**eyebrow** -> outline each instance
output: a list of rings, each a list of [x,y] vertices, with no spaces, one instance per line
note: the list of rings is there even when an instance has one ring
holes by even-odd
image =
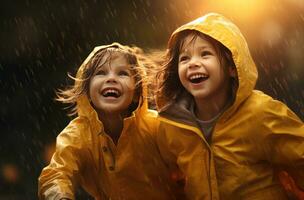
[[[132,68],[131,69],[132,65],[130,64],[126,64],[128,65],[121,65],[115,66],[115,68],[120,69],[127,70],[131,70]]]
[[[209,45],[203,45],[198,48],[199,51],[207,49],[211,49],[213,48]],[[189,51],[187,47],[186,49],[181,49],[180,54],[185,53],[187,53]]]

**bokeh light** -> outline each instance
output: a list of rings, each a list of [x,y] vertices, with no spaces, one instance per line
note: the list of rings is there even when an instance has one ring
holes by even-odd
[[[19,181],[20,175],[18,169],[18,167],[14,164],[6,163],[8,164],[4,164],[1,168],[2,176],[4,180],[8,183],[15,184]]]

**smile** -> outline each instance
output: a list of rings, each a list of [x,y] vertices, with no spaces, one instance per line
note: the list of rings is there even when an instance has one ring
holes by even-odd
[[[102,95],[105,97],[110,97],[119,98],[121,95],[120,91],[118,89],[114,88],[106,88],[102,91]]]
[[[196,73],[194,74],[190,74],[192,75],[188,76],[188,78],[191,83],[196,83],[194,84],[198,83],[202,83],[201,82],[206,80],[210,77],[208,75],[201,73]]]

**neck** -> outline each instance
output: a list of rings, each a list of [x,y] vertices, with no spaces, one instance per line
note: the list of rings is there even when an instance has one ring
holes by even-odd
[[[115,114],[117,113],[104,113],[101,115],[99,115],[99,118],[102,122],[103,123],[105,132],[110,136],[116,145],[121,134],[123,127],[123,123],[124,117],[119,113]]]
[[[224,108],[227,104],[229,100],[229,94],[226,94],[222,95],[214,96],[213,98],[203,99],[195,98],[196,107],[195,111],[197,118],[203,121],[207,121],[212,119],[220,113]]]

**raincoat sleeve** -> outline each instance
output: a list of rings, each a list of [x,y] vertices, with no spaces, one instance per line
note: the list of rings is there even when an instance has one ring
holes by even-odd
[[[285,105],[279,101],[271,100],[267,105],[266,109],[263,116],[263,127],[265,128],[266,138],[266,145],[267,147],[266,152],[268,155],[268,159],[274,164],[280,166],[284,166],[285,170],[291,175],[300,189],[304,191],[304,126],[302,121]]]
[[[49,165],[43,169],[39,178],[38,182],[38,193],[39,199],[47,199],[58,200],[62,198],[74,199],[74,189],[77,177],[79,173],[81,167],[81,163],[79,158],[81,153],[81,146],[79,136],[79,129],[72,121],[58,136],[56,142],[56,150],[53,156]]]

